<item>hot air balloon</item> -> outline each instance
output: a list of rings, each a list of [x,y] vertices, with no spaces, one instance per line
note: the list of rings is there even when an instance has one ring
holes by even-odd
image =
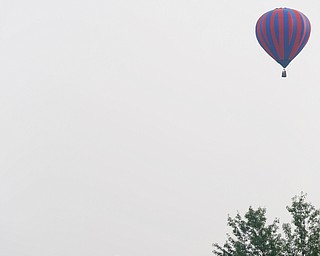
[[[309,19],[301,12],[288,8],[277,8],[262,15],[257,22],[256,27],[256,36],[261,47],[276,61],[283,67],[282,77],[286,77],[286,68],[293,59],[299,54],[306,44],[310,36],[311,26]]]

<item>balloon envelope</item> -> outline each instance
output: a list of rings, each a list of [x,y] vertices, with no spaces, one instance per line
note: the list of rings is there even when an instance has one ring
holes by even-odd
[[[285,69],[291,61],[297,56],[307,43],[310,36],[311,28],[310,22],[306,16],[299,11],[287,8],[278,8],[262,15],[257,22],[256,27],[256,36],[261,47],[275,60]]]

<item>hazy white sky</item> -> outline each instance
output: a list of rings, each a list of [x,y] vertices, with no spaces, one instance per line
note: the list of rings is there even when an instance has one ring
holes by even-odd
[[[291,198],[302,190],[308,193],[311,201],[320,208],[319,192],[320,148],[320,96],[319,47],[320,3],[314,0],[296,1],[138,0],[91,0],[23,1],[1,0],[0,19],[0,223],[0,255],[18,256],[128,256],[211,256],[212,243],[225,241],[227,215],[245,211],[249,205],[267,207],[270,217],[279,216],[283,221],[288,219],[285,208]],[[285,6],[300,10],[309,17],[312,24],[312,35],[306,48],[289,66],[287,79],[281,79],[281,67],[262,50],[256,40],[254,30],[257,19],[266,11]]]

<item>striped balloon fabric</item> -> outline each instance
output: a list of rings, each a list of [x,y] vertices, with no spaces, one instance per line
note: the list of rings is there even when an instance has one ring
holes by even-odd
[[[268,12],[260,17],[256,25],[256,36],[260,45],[261,45],[264,50],[284,68],[286,68],[291,61],[297,56],[307,43],[310,35],[311,29],[310,22],[306,16],[299,11],[287,8],[278,8]],[[284,70],[283,76],[286,76],[285,69]]]

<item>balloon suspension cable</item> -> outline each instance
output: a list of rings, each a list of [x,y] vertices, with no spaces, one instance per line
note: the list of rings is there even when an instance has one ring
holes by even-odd
[[[283,78],[287,77],[286,69],[284,68],[282,72],[282,76]]]

